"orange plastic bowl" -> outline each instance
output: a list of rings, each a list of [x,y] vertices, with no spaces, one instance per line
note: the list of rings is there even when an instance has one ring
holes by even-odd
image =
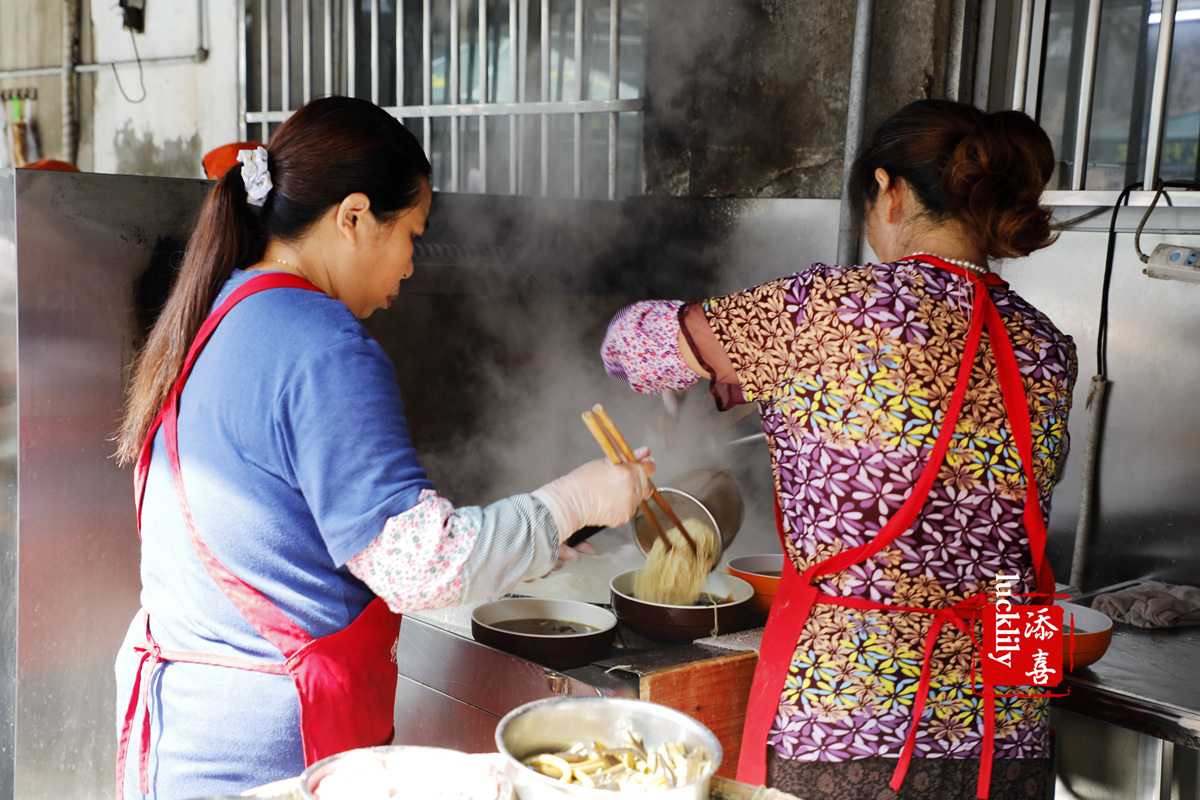
[[[784,554],[760,554],[743,556],[731,559],[727,564],[727,570],[730,574],[749,582],[754,589],[755,593],[752,599],[752,606],[762,615],[768,615],[779,586]]]
[[[1094,664],[1104,655],[1111,642],[1113,622],[1108,616],[1094,609],[1067,602],[1058,602],[1063,609],[1063,671],[1070,671]]]

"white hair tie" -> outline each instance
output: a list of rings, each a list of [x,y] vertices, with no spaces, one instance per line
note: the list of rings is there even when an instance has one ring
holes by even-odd
[[[247,202],[258,207],[262,207],[273,185],[268,167],[268,153],[264,147],[260,146],[253,150],[240,150],[236,159],[242,164],[241,173],[247,194]]]

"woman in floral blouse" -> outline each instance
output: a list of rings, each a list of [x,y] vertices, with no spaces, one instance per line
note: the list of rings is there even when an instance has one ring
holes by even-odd
[[[774,786],[812,800],[828,798],[1042,798],[1048,777],[1047,704],[1031,687],[984,686],[974,659],[981,607],[1001,574],[1018,576],[1013,593],[1053,593],[1054,581],[1044,557],[1045,517],[1067,453],[1067,419],[1077,367],[1073,342],[988,268],[989,260],[1022,257],[1053,242],[1049,212],[1038,201],[1055,162],[1049,139],[1027,115],[1009,111],[991,114],[948,100],[911,103],[884,123],[854,166],[850,196],[878,262],[857,266],[814,265],[805,271],[733,294],[700,302],[646,301],[625,308],[612,320],[602,349],[607,371],[644,393],[681,390],[705,376],[720,409],[757,401],[772,456],[779,532],[790,563],[764,635],[739,761],[739,780]]]

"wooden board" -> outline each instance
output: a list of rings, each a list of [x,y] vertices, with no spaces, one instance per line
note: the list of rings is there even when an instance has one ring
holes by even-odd
[[[720,740],[725,755],[716,775],[731,779],[735,777],[744,719],[758,654],[744,650],[643,673],[640,678],[638,697],[682,711],[708,727]]]

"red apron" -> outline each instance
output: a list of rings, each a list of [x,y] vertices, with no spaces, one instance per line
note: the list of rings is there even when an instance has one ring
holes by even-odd
[[[765,784],[768,738],[797,642],[815,604],[824,604],[891,612],[902,611],[933,615],[932,623],[925,641],[925,653],[910,726],[890,787],[899,791],[913,754],[917,726],[922,716],[931,679],[930,664],[937,637],[947,623],[975,638],[972,623],[981,619],[981,609],[988,601],[984,591],[943,609],[911,607],[876,602],[864,598],[823,594],[815,585],[819,579],[834,575],[879,553],[910,528],[924,505],[946,455],[962,406],[984,326],[987,330],[995,358],[1006,415],[1026,478],[1027,494],[1023,514],[1037,580],[1037,594],[1052,595],[1056,584],[1044,554],[1046,530],[1033,471],[1031,419],[1025,390],[1008,333],[986,287],[1005,283],[991,272],[981,276],[926,254],[919,259],[970,279],[974,295],[972,315],[954,392],[931,455],[901,508],[871,540],[818,563],[799,573],[790,558],[786,559],[778,594],[770,611],[751,690],[738,765],[737,780],[754,785]],[[984,718],[983,745],[977,797],[987,798],[994,752],[995,686],[982,685]],[[777,498],[776,521],[781,540],[786,542]]]
[[[203,324],[186,358],[181,374],[149,431],[140,455],[135,476],[138,526],[140,534],[142,504],[155,433],[162,425],[171,473],[189,537],[205,569],[251,626],[283,654],[284,662],[270,662],[219,654],[161,649],[151,635],[149,616],[144,612],[146,641],[137,647],[140,660],[118,744],[116,780],[118,799],[123,796],[124,774],[134,720],[140,710],[143,720],[138,749],[140,792],[148,793],[148,756],[150,733],[148,698],[152,674],[159,663],[173,661],[205,664],[291,676],[299,698],[302,740],[306,765],[347,749],[387,744],[392,740],[397,671],[394,655],[401,617],[390,612],[383,600],[376,597],[352,623],[334,634],[314,639],[260,592],[236,576],[217,559],[199,534],[184,490],[177,444],[177,422],[179,399],[194,362],[219,323],[238,302],[259,291],[280,287],[320,291],[308,281],[288,274],[272,273],[252,278],[236,290]]]

